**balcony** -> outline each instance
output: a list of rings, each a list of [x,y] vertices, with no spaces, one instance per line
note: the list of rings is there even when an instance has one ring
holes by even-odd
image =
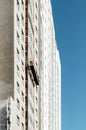
[[[32,72],[34,79],[34,80],[37,86],[38,84],[39,86],[39,77],[37,73],[35,68],[35,64],[34,61],[30,61],[29,68]]]

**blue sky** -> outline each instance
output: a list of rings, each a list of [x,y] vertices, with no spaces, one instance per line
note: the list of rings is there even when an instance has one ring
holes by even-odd
[[[86,130],[86,0],[52,0],[53,11],[54,17],[55,26],[57,43],[58,48],[60,52],[61,61],[62,69],[62,130]]]

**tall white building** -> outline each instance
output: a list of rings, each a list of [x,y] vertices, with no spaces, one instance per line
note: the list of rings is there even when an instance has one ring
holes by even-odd
[[[3,30],[3,33],[6,38],[5,40],[0,33],[0,37],[1,41],[0,46],[4,43],[4,46],[0,52],[0,56],[2,56],[0,60],[3,64],[0,63],[0,100],[0,130],[61,130],[61,68],[59,54],[58,50],[56,46],[54,26],[53,19],[51,4],[51,0],[12,0],[12,3],[7,0],[0,0],[0,6],[3,5],[3,8],[0,8],[0,13],[3,19],[0,20],[1,24],[0,25],[0,30]],[[3,74],[2,68],[7,69]],[[14,15],[14,26],[13,23],[13,13]],[[7,12],[9,12],[9,17],[7,17]],[[6,54],[2,51],[6,49]],[[6,55],[6,59],[2,57]],[[4,7],[7,10],[3,10]],[[13,11],[9,11],[10,8]],[[5,13],[1,13],[2,10]],[[5,17],[7,21],[4,21]],[[14,27],[14,33],[13,31],[13,25]],[[1,25],[5,28],[3,29]],[[13,34],[15,35],[13,39]],[[5,43],[7,42],[9,46]],[[8,56],[8,61],[7,59]],[[8,63],[6,64],[3,63]]]
[[[38,77],[39,73],[39,26],[38,28],[39,22],[39,0],[15,0],[14,3],[14,45],[14,89],[14,99],[16,103],[18,110],[17,115],[16,115],[20,123],[19,126],[18,130],[21,130],[21,126],[22,128],[22,130],[37,130],[39,129],[39,75]]]
[[[61,130],[61,69],[59,53],[57,47],[56,48],[55,35],[53,19],[52,11],[51,2],[50,0],[40,0],[40,100],[41,98],[40,107],[40,130]]]

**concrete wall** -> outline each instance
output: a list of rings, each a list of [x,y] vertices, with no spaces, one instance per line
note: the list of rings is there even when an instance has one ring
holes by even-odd
[[[0,0],[0,100],[5,99],[6,99],[8,96],[13,95],[13,71],[12,73],[13,69],[13,62],[12,64],[13,60],[13,1],[15,0]]]
[[[7,130],[7,118],[6,105],[6,101],[4,100],[2,101],[0,101],[0,130]]]

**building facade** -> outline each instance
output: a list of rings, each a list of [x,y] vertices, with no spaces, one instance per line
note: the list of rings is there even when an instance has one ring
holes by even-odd
[[[0,130],[61,130],[61,68],[59,54],[58,50],[56,46],[54,26],[53,19],[51,4],[51,0],[12,0],[11,2],[7,0],[0,1],[1,5],[3,5],[3,10],[1,7],[0,10],[3,19],[0,22],[1,23],[0,28],[0,34],[2,31],[6,39],[3,38],[1,34],[0,35],[1,42],[0,44],[1,48],[4,42],[4,45],[0,52],[0,57],[1,55],[0,62],[0,85],[0,101],[1,99],[0,106],[0,112],[5,114],[3,120],[1,119],[2,115],[0,117],[0,121],[2,121],[0,125]],[[3,25],[6,30],[3,30],[2,25]],[[9,11],[10,8],[13,11]],[[5,18],[8,21],[4,21]],[[13,25],[13,20],[15,21]],[[6,49],[6,54],[4,53]],[[2,82],[4,83],[2,87]],[[6,5],[6,9],[4,9]],[[8,47],[6,43],[8,43]],[[4,121],[5,123],[2,125]],[[14,18],[13,17],[14,14]]]
[[[37,0],[33,0],[27,1],[29,0],[25,0],[19,1],[21,0],[16,0],[14,3],[14,29],[15,27],[14,34],[14,75],[14,100],[16,101],[16,105],[18,109],[18,112],[16,116],[19,120],[20,124],[18,130],[20,129],[21,130],[21,127],[23,127],[22,130],[29,130],[27,129],[34,130],[38,130],[39,128],[39,86],[39,81],[38,77],[39,71],[39,32],[38,24],[39,25],[38,21],[39,17],[39,1]],[[23,115],[22,117],[22,113],[24,113]]]
[[[52,12],[51,1],[49,0],[40,0],[40,64],[40,101],[40,130],[61,130],[61,94],[61,69],[59,53],[56,45],[55,34],[53,18]]]

